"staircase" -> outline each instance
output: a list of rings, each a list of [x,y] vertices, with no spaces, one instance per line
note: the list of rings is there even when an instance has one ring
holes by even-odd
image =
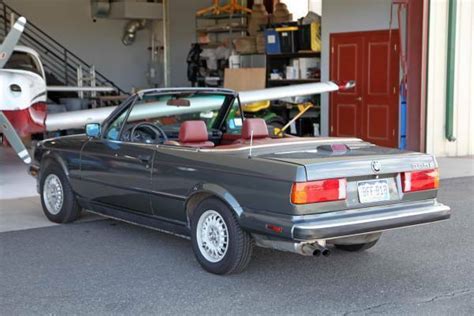
[[[108,86],[116,88],[116,92],[110,93],[97,93],[92,95],[97,96],[105,96],[122,95],[126,94],[122,89],[94,68],[94,66],[87,63],[32,23],[28,21],[25,29],[20,39],[19,44],[30,47],[39,53],[45,70],[48,85],[79,86],[81,79],[78,70],[82,73],[94,74],[95,80],[95,86]],[[0,39],[5,37],[9,31],[12,24],[21,14],[0,0]],[[104,102],[100,105],[113,105],[109,102]]]

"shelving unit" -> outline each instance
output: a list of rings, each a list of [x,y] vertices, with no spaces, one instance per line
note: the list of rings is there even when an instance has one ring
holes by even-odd
[[[195,26],[196,32],[196,41],[198,41],[200,34],[214,35],[214,38],[210,38],[211,43],[219,41],[219,34],[227,34],[228,36],[232,36],[236,35],[241,36],[245,36],[247,33],[247,28],[248,18],[246,14],[223,14],[219,15],[212,15],[196,16],[195,20],[196,24]],[[205,45],[205,43],[200,43],[201,45]],[[214,23],[209,23],[211,21]]]
[[[291,60],[301,58],[316,58],[320,60],[321,52],[297,52],[293,53],[269,54],[266,55],[266,69],[267,87],[295,84],[318,82],[321,80],[316,78],[298,79],[270,79],[270,75],[274,69],[278,69],[284,73],[285,67],[291,65]]]
[[[293,59],[304,58],[311,58],[320,59],[321,55],[320,52],[303,52],[272,54],[265,54],[266,74],[266,86],[269,87],[285,86],[295,84],[299,84],[320,82],[320,78],[292,79],[270,79],[270,75],[275,68],[281,73],[285,74],[286,67],[291,65]],[[314,124],[320,124],[320,95],[313,97],[316,106],[304,114],[296,123],[296,134],[300,136],[311,134],[311,130],[316,126]],[[293,117],[298,114],[297,108],[286,104],[277,102],[272,105],[272,110],[280,116],[286,121],[288,121]]]
[[[247,28],[248,18],[247,14],[235,14],[223,14],[215,15],[209,14],[195,17],[196,41],[203,48],[217,48],[226,39],[232,39],[241,36],[247,36]],[[198,78],[198,81],[205,85],[209,80],[210,76],[214,78],[213,80],[217,84],[211,86],[222,86],[224,71],[222,61],[218,67],[218,71],[213,71],[211,75],[206,77]],[[204,42],[200,41],[201,37],[208,37],[208,42]],[[251,61],[253,58],[246,58]]]

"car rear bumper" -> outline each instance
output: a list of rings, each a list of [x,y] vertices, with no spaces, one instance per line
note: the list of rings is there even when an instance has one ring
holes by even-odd
[[[294,216],[285,216],[266,213],[266,214],[255,212],[244,214],[242,225],[256,233],[298,241],[304,241],[325,240],[372,233],[398,228],[433,222],[448,219],[451,214],[451,208],[432,199],[422,201],[410,202],[388,205],[382,205],[364,208],[330,212],[317,214]],[[264,228],[270,224],[283,228],[279,234]]]
[[[296,222],[292,228],[292,237],[297,240],[320,239],[328,239],[360,234],[376,232],[397,228],[427,223],[433,222],[450,218],[451,211],[449,207],[440,203],[434,202],[430,203],[423,203],[399,204],[388,206],[332,212],[315,215]]]

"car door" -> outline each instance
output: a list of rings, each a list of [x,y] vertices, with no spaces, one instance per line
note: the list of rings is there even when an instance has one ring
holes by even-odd
[[[113,207],[147,214],[151,213],[150,201],[151,179],[151,165],[153,161],[154,151],[146,146],[140,146],[139,144],[127,143],[105,139],[92,139],[83,148],[81,155],[81,172],[82,180],[85,185],[83,194],[95,202]]]
[[[147,214],[151,214],[150,196],[151,186],[151,174],[154,152],[153,145],[142,144],[122,141],[120,137],[121,130],[126,120],[129,111],[125,108],[111,123],[104,126],[103,136],[96,138],[91,138],[83,147],[81,153],[81,175],[82,185],[79,194],[92,202],[121,209]]]

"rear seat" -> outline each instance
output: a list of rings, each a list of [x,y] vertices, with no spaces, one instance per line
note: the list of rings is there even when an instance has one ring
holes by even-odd
[[[269,136],[268,128],[266,123],[263,119],[259,118],[248,118],[244,120],[242,128],[241,139],[236,140],[233,144],[240,144],[249,143],[252,136],[253,131],[253,141],[272,139]]]

